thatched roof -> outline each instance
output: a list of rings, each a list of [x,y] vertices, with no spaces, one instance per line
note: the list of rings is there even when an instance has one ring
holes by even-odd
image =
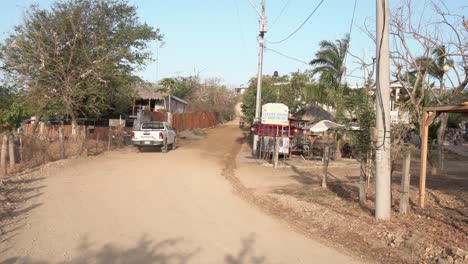
[[[167,96],[169,95],[165,89],[160,86],[150,83],[145,82],[144,84],[143,82],[141,83],[136,84],[135,89],[137,94],[137,98],[140,99],[162,99]]]
[[[309,103],[304,109],[304,114],[301,119],[309,120],[313,123],[323,120],[327,120],[336,121],[336,120],[335,116],[331,114],[331,113],[325,110],[321,107],[313,103]]]

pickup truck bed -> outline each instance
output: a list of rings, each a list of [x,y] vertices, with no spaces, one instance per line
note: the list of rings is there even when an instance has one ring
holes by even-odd
[[[173,150],[176,146],[176,134],[174,130],[170,126],[167,122],[146,122],[141,125],[139,130],[132,131],[132,139],[133,145],[137,146],[140,150],[143,147],[161,146],[162,151],[165,153],[170,145]]]

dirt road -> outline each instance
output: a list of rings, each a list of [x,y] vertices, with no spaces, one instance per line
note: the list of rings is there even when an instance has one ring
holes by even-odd
[[[351,257],[298,234],[284,223],[265,214],[236,195],[232,187],[222,174],[226,159],[238,143],[242,132],[232,124],[210,130],[206,139],[194,141],[166,154],[158,152],[138,153],[131,149],[110,152],[99,156],[73,160],[51,165],[43,179],[33,182],[26,195],[24,204],[18,210],[15,222],[6,233],[0,245],[0,263],[226,263],[230,264],[265,263],[353,263]]]

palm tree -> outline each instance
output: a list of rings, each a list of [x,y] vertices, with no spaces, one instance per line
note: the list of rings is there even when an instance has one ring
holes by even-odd
[[[326,99],[326,104],[336,107],[337,118],[338,120],[344,117],[344,110],[342,102],[346,92],[347,86],[342,84],[342,78],[346,71],[345,62],[346,54],[348,50],[350,40],[349,33],[342,39],[340,39],[333,41],[324,40],[319,43],[320,49],[316,53],[314,59],[310,61],[310,65],[314,67],[311,75],[320,74],[318,81],[322,92],[322,93],[326,95],[321,97]],[[336,144],[335,155],[335,159],[341,159],[340,147],[341,135],[338,135]]]
[[[324,40],[319,43],[320,49],[315,55],[316,58],[310,61],[310,65],[314,67],[312,71],[313,76],[320,73],[319,82],[327,88],[331,88],[336,89],[340,88],[341,84],[342,78],[346,70],[344,63],[345,57],[349,46],[350,38],[348,34],[342,39],[336,40],[335,42]]]

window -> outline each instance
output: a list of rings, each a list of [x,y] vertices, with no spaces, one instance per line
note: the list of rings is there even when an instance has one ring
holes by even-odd
[[[148,123],[143,123],[141,129],[145,130],[145,129],[149,130],[154,129],[164,129],[164,124],[161,122],[146,122]]]

